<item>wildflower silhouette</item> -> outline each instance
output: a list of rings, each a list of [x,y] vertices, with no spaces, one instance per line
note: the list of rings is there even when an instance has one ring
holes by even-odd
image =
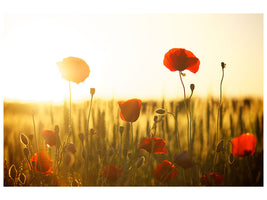
[[[169,161],[168,160],[164,160],[159,164],[158,164],[154,170],[154,175],[157,181],[164,183],[168,182],[174,177],[177,175],[177,170],[173,164]]]
[[[249,133],[245,133],[241,135],[233,139],[232,138],[231,144],[232,142],[232,152],[234,156],[239,157],[250,156],[254,154],[256,149],[257,140],[255,136],[253,134]]]
[[[145,150],[149,152],[150,153],[155,153],[159,154],[168,153],[168,149],[165,147],[165,143],[166,143],[162,138],[158,137],[153,137],[153,136],[150,138],[141,138],[141,140],[138,146],[139,149],[141,150]]]
[[[79,58],[73,57],[66,57],[68,58],[64,58],[63,61],[59,62],[57,62],[57,64],[63,78],[69,81],[75,82],[75,83],[79,84],[79,83],[84,81],[89,75],[90,71],[88,64],[83,60]]]
[[[139,99],[130,99],[126,101],[119,101],[118,103],[121,110],[120,112],[120,116],[123,121],[131,122],[135,122],[138,118],[140,114],[141,104],[141,100]]]
[[[117,167],[116,165],[111,164],[106,166],[105,166],[103,171],[101,173],[107,181],[115,182],[119,177],[123,175],[123,171],[122,169]]]
[[[172,49],[171,49],[165,54],[164,59],[164,65],[171,71],[179,71],[188,70],[194,73],[196,73],[199,69],[200,62],[199,60],[192,52],[182,48],[174,48]]]
[[[190,51],[183,48],[172,48],[166,53],[164,57],[163,64],[171,71],[179,71],[179,76],[183,87],[184,97],[184,104],[187,111],[187,130],[188,150],[190,154],[191,146],[191,118],[190,105],[191,104],[187,105],[185,87],[182,78],[182,74],[184,77],[185,73],[184,75],[181,71],[188,70],[194,73],[198,72],[200,63],[199,59]],[[195,86],[191,84],[190,88],[193,95],[193,91]],[[189,109],[190,114],[189,116],[188,111]],[[191,98],[192,94],[190,97]]]
[[[42,172],[43,175],[47,176],[51,173],[53,164],[51,159],[50,158],[44,151],[40,151],[40,152],[34,154],[31,159],[30,161],[31,165],[29,166],[30,170]]]
[[[209,175],[205,174],[202,176],[200,180],[201,184],[201,185],[206,186],[210,186],[214,185],[218,186],[221,185],[224,179],[224,176],[218,173],[212,172],[211,171]]]
[[[63,61],[59,62],[57,62],[57,65],[60,71],[63,78],[69,81],[69,88],[70,100],[69,123],[69,133],[67,139],[68,142],[70,136],[72,133],[72,127],[71,108],[71,81],[76,83],[79,84],[79,83],[84,81],[89,75],[90,71],[88,64],[83,60],[79,58],[73,57],[66,57],[68,58],[64,58]]]

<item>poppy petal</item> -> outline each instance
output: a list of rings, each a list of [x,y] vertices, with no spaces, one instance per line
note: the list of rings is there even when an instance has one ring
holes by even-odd
[[[154,170],[154,175],[156,179],[157,180],[163,183],[168,182],[174,177],[177,175],[177,170],[173,164],[169,161],[167,160],[163,160]]]
[[[200,63],[199,59],[195,56],[192,52],[182,48],[175,48],[171,49],[166,53],[164,57],[163,64],[171,71],[179,71],[188,70],[194,73],[195,73],[198,71]]]
[[[79,84],[79,83],[84,81],[89,75],[90,74],[90,70],[89,67],[85,61],[79,58],[73,57],[66,57],[68,58],[64,58],[63,61],[59,62],[56,63],[63,78],[69,81],[75,82],[75,83]]]
[[[233,139],[232,140],[232,151],[233,155],[239,157],[250,156],[254,154],[256,149],[257,140],[255,136],[253,134],[249,133],[245,133]]]
[[[128,122],[134,122],[139,118],[141,106],[141,100],[137,99],[129,99],[131,100],[123,101],[119,101],[118,103],[121,110],[120,115],[121,119]]]

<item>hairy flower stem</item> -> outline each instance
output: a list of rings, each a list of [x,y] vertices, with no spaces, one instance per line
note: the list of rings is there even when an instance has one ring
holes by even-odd
[[[69,115],[69,134],[67,138],[67,142],[69,142],[69,137],[71,136],[72,130],[72,126],[71,113],[72,109],[71,111],[71,83],[69,80],[69,98],[70,96],[69,104],[70,102],[69,108],[70,106]]]
[[[190,121],[188,113],[188,110],[186,96],[185,88],[182,78],[182,73],[183,72],[179,71],[179,75],[181,83],[183,87],[184,95],[184,104],[186,109],[187,121],[187,131],[188,147],[188,152],[190,152],[190,136],[189,129]]]
[[[89,107],[88,115],[86,127],[85,134],[86,150],[85,165],[86,181],[88,178],[88,167],[89,159],[88,161],[89,151],[89,139],[88,141],[89,133],[89,127],[90,117],[92,106],[93,98],[93,94],[91,94],[90,106]],[[90,141],[92,144],[92,136],[91,134]],[[92,148],[91,146],[90,144],[90,148]]]
[[[39,155],[38,156],[39,151],[37,138],[36,131],[35,122],[34,117],[34,113],[32,113],[33,124],[34,130],[34,136],[36,145],[37,159],[38,157],[37,161],[40,167],[40,170],[42,174],[42,164],[41,166]],[[43,178],[41,175],[41,185],[43,185]]]
[[[217,121],[217,129],[216,138],[218,143],[219,139],[219,133],[220,129],[219,128],[219,124],[222,119],[220,117],[220,112],[222,104],[222,85],[224,77],[224,69],[222,66],[222,76],[220,84],[220,97],[218,110]]]
[[[191,99],[193,92],[192,92],[189,98],[189,103],[188,101],[189,106],[188,104],[189,112],[189,120],[190,118],[189,125],[189,132],[190,146],[190,152],[192,149],[192,137],[191,133],[192,121],[191,122],[192,117],[191,106]]]

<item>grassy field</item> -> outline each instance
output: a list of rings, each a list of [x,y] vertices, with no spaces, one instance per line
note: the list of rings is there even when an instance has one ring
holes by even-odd
[[[212,98],[202,99],[193,97],[190,104],[191,116],[191,144],[188,150],[187,116],[183,101],[164,100],[160,101],[142,101],[140,116],[137,121],[131,124],[120,120],[120,109],[117,100],[110,100],[94,99],[88,128],[87,130],[88,113],[90,101],[86,101],[78,103],[73,102],[71,110],[71,134],[69,127],[69,102],[65,101],[64,105],[4,102],[4,114],[3,118],[4,124],[4,185],[29,186],[168,186],[200,186],[205,185],[200,178],[205,174],[216,172],[224,177],[219,186],[263,186],[263,100],[254,98],[240,99],[223,99],[219,123],[217,123],[218,115],[218,100]],[[254,134],[258,140],[255,154],[241,158],[232,155],[231,139],[247,132]],[[53,163],[52,171],[47,177],[39,173],[29,169],[29,160],[37,150],[47,151]],[[138,145],[142,137],[151,137],[151,134],[164,139],[169,153],[162,154],[150,153],[145,150],[139,150]],[[177,174],[168,182],[159,182],[154,175],[154,170],[163,160],[167,160],[174,164]],[[40,133],[44,130],[55,130],[55,126],[59,127],[60,146],[46,149],[44,137]],[[174,156],[185,150],[195,165],[186,170],[174,162]],[[118,170],[114,179],[105,177],[105,167],[111,164],[117,166]],[[30,140],[27,146],[29,156],[25,156],[25,145],[21,140],[21,132]],[[76,153],[70,153],[63,147],[69,143],[74,143]],[[218,151],[217,143],[224,140],[223,147]],[[163,107],[165,114],[159,114],[155,111]],[[218,141],[216,137],[217,131],[219,136]],[[217,185],[213,182],[209,185]]]

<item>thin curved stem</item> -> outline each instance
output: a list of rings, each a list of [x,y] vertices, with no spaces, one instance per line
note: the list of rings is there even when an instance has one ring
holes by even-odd
[[[179,71],[179,75],[181,83],[183,87],[184,95],[184,104],[186,109],[187,121],[187,131],[188,147],[188,153],[190,150],[190,140],[189,136],[190,138],[189,128],[190,120],[188,115],[188,111],[186,99],[186,95],[185,88],[182,78],[182,73],[183,72]]]
[[[222,68],[222,76],[220,84],[220,97],[218,110],[217,119],[217,131],[216,138],[218,143],[219,139],[219,130],[220,132],[219,127],[219,121],[221,120],[220,116],[220,112],[222,103],[222,85],[224,77],[224,68]]]
[[[69,107],[70,105],[69,118],[69,135],[68,140],[70,136],[72,131],[71,128],[72,130],[72,126],[71,121],[72,123],[71,116],[71,111],[72,113],[71,104],[71,83],[69,80],[69,89],[70,99],[70,103]]]

